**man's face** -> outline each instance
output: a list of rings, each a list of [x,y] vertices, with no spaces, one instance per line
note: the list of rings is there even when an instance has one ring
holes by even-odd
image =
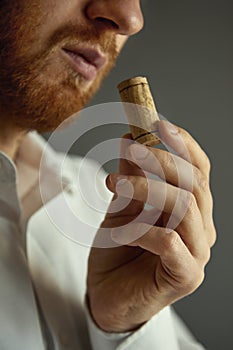
[[[127,37],[139,31],[143,25],[143,19],[138,0],[17,0],[1,0],[0,7],[0,118],[8,123],[14,123],[25,129],[36,129],[41,132],[54,129],[64,120],[84,107],[100,85],[103,79],[114,65],[121,48]]]

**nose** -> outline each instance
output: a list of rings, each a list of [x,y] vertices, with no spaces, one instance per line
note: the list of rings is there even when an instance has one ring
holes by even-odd
[[[86,14],[89,19],[98,23],[106,26],[118,34],[125,35],[129,36],[135,34],[140,31],[143,27],[144,21],[140,5],[140,0],[91,0],[88,4],[86,10]]]

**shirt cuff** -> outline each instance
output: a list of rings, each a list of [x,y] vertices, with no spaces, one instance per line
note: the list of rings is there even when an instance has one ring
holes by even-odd
[[[86,314],[90,338],[93,350],[136,350],[147,349],[164,350],[166,349],[179,350],[179,347],[174,328],[170,307],[167,307],[157,314],[149,321],[142,326],[141,328],[134,332],[122,333],[107,333],[98,328],[91,318],[89,311],[86,306]]]

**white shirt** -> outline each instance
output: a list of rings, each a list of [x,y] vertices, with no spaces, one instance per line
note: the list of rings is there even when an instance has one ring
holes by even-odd
[[[85,305],[87,262],[90,248],[76,243],[72,237],[72,233],[84,235],[82,222],[93,222],[93,230],[98,227],[104,218],[104,213],[94,211],[86,202],[76,184],[76,177],[80,170],[81,158],[68,156],[65,161],[62,178],[62,189],[60,185],[59,163],[62,156],[50,149],[46,155],[45,167],[40,178],[42,191],[47,205],[42,204],[39,187],[39,167],[45,141],[35,133],[31,133],[26,136],[21,145],[16,166],[4,153],[0,152],[0,339],[0,350],[66,350],[143,350],[199,350],[204,349],[193,337],[172,309],[168,306],[135,332],[120,334],[106,333],[99,329],[92,320]],[[90,185],[94,181],[93,176],[98,168],[97,164],[90,160],[84,166],[85,191],[91,201],[96,202],[96,196],[92,193]],[[105,199],[106,211],[112,196],[105,186],[105,171],[98,171],[98,176],[95,180],[99,192]],[[68,202],[70,210],[63,204]],[[77,215],[81,221],[76,221]]]

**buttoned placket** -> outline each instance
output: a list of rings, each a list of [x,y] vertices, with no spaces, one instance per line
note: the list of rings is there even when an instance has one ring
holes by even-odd
[[[33,202],[35,211],[39,210],[44,203],[40,195],[40,185],[44,186],[43,191],[46,191],[46,186],[49,187],[49,183],[44,182],[43,184],[39,184],[39,173],[40,169],[29,169],[29,175],[31,174],[31,181],[29,186],[26,190],[24,195],[19,199],[18,193],[20,192],[18,180],[17,166],[17,162],[20,169],[20,151],[18,153],[18,158],[16,164],[3,153],[0,151],[0,207],[2,207],[2,211],[5,210],[2,214],[17,225],[18,238],[27,258],[27,223],[30,217],[34,213],[27,210]],[[44,339],[45,348],[48,350],[55,350],[55,344],[51,333],[47,324],[41,308],[38,296],[34,286],[33,286],[36,304],[37,304],[38,314]],[[67,176],[63,176],[61,180],[61,187],[57,186],[57,188],[53,195],[54,196],[59,194],[57,189],[63,190],[72,195],[72,189],[69,178]],[[61,345],[67,347],[67,339],[62,331],[60,338]]]

